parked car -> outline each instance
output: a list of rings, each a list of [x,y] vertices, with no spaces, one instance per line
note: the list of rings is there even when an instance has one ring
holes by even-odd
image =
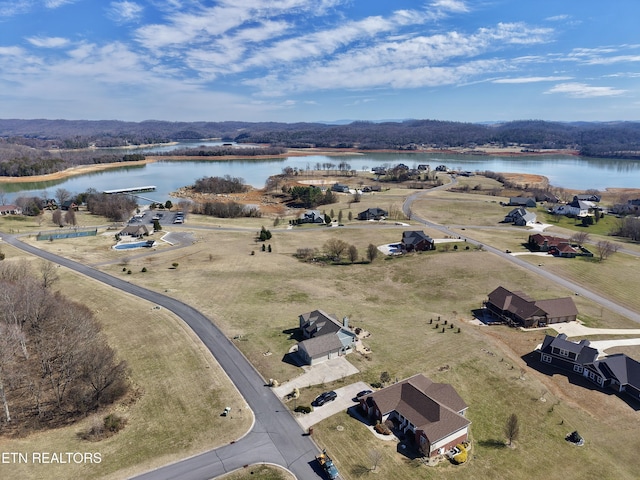
[[[321,406],[325,404],[326,402],[330,401],[334,401],[337,397],[337,393],[334,391],[329,391],[323,393],[316,398],[314,402],[315,406]]]
[[[357,393],[356,398],[358,399],[362,397],[370,394],[373,393],[372,390],[364,390]]]

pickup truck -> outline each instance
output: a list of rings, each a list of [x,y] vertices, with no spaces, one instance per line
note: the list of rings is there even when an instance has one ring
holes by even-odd
[[[322,450],[324,451],[319,455],[316,458],[318,462],[323,469],[327,476],[331,480],[336,480],[339,474],[337,469],[334,464],[331,458],[327,455],[326,450]]]

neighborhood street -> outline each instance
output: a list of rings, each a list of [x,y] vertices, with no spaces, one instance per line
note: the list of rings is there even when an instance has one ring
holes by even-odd
[[[163,307],[178,315],[196,334],[211,352],[252,409],[255,419],[253,427],[247,435],[231,444],[146,473],[136,478],[148,480],[207,480],[250,464],[259,463],[271,463],[286,467],[300,480],[322,478],[320,470],[316,471],[315,456],[320,450],[267,385],[265,381],[235,346],[209,319],[193,308],[179,301],[108,275],[93,268],[36,248],[20,241],[13,236],[2,234],[2,238],[7,243],[22,250],[73,270],[113,287]]]

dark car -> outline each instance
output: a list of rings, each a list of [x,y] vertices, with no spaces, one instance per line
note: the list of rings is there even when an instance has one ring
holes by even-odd
[[[321,406],[325,404],[326,402],[335,400],[337,397],[337,393],[334,391],[327,391],[329,392],[325,392],[318,396],[314,402],[316,406]]]
[[[364,390],[357,393],[356,398],[358,399],[362,397],[370,394],[374,392],[371,390]]]

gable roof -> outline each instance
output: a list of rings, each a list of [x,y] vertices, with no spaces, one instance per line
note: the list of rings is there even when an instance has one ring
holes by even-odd
[[[546,335],[541,346],[540,351],[544,353],[552,353],[552,349],[555,348],[561,349],[576,354],[576,358],[575,362],[582,365],[589,364],[595,362],[599,353],[597,349],[589,346],[590,342],[587,340],[582,340],[579,342],[575,342],[568,340],[566,334],[562,333],[556,336]]]
[[[622,385],[630,385],[640,390],[640,363],[624,354],[614,354],[606,357],[602,360],[595,362],[594,366],[603,373],[606,378],[614,378]]]
[[[329,334],[338,332],[342,327],[339,321],[333,316],[319,309],[309,312],[300,315],[300,319],[301,329],[306,332],[308,336],[316,336]]]
[[[338,336],[334,334],[335,335],[322,335],[307,339],[298,344],[298,349],[303,348],[312,359],[332,352],[341,350],[343,348],[343,344]]]
[[[129,225],[124,228],[124,229],[120,231],[120,235],[129,235],[133,236],[147,234],[149,233],[149,228],[145,225]]]
[[[545,315],[550,318],[567,317],[573,316],[578,314],[577,308],[571,297],[567,297],[543,300],[535,300],[523,292],[517,291],[511,292],[500,285],[488,295],[489,303],[503,311],[507,311],[520,318],[525,319],[535,316],[540,316]]]
[[[542,300],[538,300],[534,303],[547,314],[547,316],[555,318],[559,317],[572,316],[578,315],[578,311],[576,306],[571,297],[559,298]]]
[[[373,393],[369,396],[383,415],[395,411],[405,417],[418,429],[423,431],[428,440],[432,443],[472,423],[459,413],[467,408],[466,404],[451,385],[435,383],[423,375],[419,374]]]
[[[422,231],[404,231],[402,235],[402,243],[406,245],[418,245],[421,241],[425,241],[429,243],[433,243],[433,239],[427,235]]]

